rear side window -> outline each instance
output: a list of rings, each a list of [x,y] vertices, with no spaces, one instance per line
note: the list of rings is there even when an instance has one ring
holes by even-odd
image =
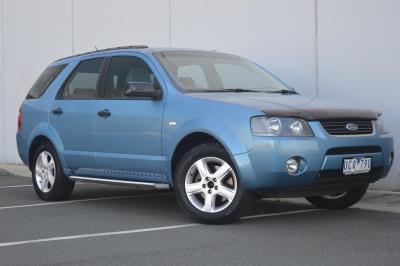
[[[89,99],[96,98],[96,89],[98,80],[100,73],[101,68],[104,58],[98,58],[82,61],[78,66],[73,72],[64,86],[61,97],[63,99]]]
[[[66,64],[62,64],[64,65],[60,65],[46,68],[39,77],[34,84],[30,90],[26,98],[27,99],[36,99],[41,97],[50,85],[66,66]]]

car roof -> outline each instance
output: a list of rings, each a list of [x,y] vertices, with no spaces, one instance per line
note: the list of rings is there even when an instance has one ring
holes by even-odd
[[[132,45],[128,46],[122,46],[92,51],[78,54],[59,59],[53,62],[50,66],[52,66],[74,62],[79,61],[88,56],[98,55],[102,55],[106,56],[112,53],[123,51],[132,51],[141,53],[146,54],[158,52],[187,51],[202,51],[206,52],[205,50],[186,48],[159,47],[149,47],[145,45]],[[217,52],[214,50],[209,50],[208,52]]]

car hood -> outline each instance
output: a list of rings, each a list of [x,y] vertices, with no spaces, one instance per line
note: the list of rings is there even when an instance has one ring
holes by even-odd
[[[377,119],[380,114],[378,111],[353,107],[338,102],[325,100],[293,94],[288,95],[261,93],[245,93],[225,92],[223,93],[189,93],[190,96],[205,99],[230,103],[252,108],[257,109],[271,116],[286,116],[297,117],[309,120],[317,120],[345,118],[373,119],[371,120]]]

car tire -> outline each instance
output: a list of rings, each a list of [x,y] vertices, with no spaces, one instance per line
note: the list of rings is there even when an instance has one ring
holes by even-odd
[[[65,200],[70,196],[73,190],[75,182],[67,179],[63,172],[57,153],[52,144],[47,141],[39,146],[35,153],[31,167],[33,184],[35,191],[40,198],[47,201]]]
[[[349,191],[342,193],[331,195],[320,196],[306,197],[307,200],[315,206],[319,208],[330,209],[344,209],[349,207],[355,204],[360,201],[368,189],[368,185],[364,185],[359,187],[358,187]]]
[[[230,157],[222,146],[216,143],[206,143],[198,146],[192,149],[185,154],[178,163],[175,173],[175,191],[178,204],[186,215],[198,222],[209,224],[221,224],[234,222],[240,218],[252,201],[252,195],[244,190]]]

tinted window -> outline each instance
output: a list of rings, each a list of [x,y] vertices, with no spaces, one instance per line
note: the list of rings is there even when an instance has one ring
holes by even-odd
[[[63,89],[62,98],[67,99],[90,99],[96,97],[96,91],[97,81],[99,77],[102,64],[104,59],[102,58],[93,59],[82,61],[77,67],[69,78]]]
[[[49,86],[59,74],[65,67],[67,65],[63,64],[65,65],[60,65],[46,68],[39,77],[34,84],[30,90],[26,98],[29,99],[36,99],[41,97],[47,89]]]
[[[126,85],[129,82],[146,82],[151,83],[157,88],[155,77],[151,70],[145,62],[141,59],[136,57],[128,56],[122,56],[120,57],[113,57],[109,68],[107,77],[106,81],[105,92],[105,98],[123,98],[125,97],[123,93]]]

